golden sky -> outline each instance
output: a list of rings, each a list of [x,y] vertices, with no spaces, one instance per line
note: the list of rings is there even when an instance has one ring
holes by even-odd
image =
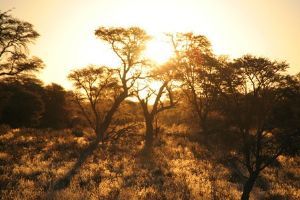
[[[173,32],[178,31],[185,32],[190,31],[207,36],[210,41],[216,54],[225,54],[234,58],[249,53],[260,56],[266,56],[272,59],[285,60],[291,65],[290,73],[300,72],[300,1],[296,0],[18,0],[0,0],[0,10],[7,10],[14,8],[11,14],[33,24],[41,36],[31,48],[31,54],[39,57],[45,62],[46,66],[40,76],[46,83],[55,82],[69,88],[71,84],[65,78],[74,67],[82,67],[88,64],[97,64],[116,65],[117,63],[110,50],[94,36],[94,30],[100,26],[139,26],[154,36],[160,36],[165,32]],[[152,49],[154,57],[163,53],[155,53],[155,44]],[[158,51],[166,48],[160,47]]]

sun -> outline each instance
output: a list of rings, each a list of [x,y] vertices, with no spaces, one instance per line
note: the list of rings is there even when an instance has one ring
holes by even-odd
[[[169,60],[172,57],[173,53],[172,47],[170,43],[165,40],[161,39],[158,39],[158,37],[153,37],[153,39],[148,42],[144,54],[146,57],[153,61],[157,64],[163,64]]]

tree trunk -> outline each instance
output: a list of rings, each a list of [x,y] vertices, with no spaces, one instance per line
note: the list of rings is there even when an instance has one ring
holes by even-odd
[[[153,117],[149,117],[145,118],[146,127],[145,144],[145,150],[150,150],[152,148],[154,135],[153,122]]]
[[[206,134],[207,132],[207,124],[206,119],[201,119],[199,124],[200,124],[201,129],[202,127],[202,132]]]
[[[97,143],[104,142],[104,134],[106,130],[107,129],[102,126],[98,126],[100,127],[97,127],[96,132],[96,140],[99,142]]]
[[[251,192],[257,178],[259,173],[260,172],[256,171],[252,173],[251,173],[249,177],[245,183],[243,187],[243,192],[241,198],[241,200],[249,200],[250,192]]]
[[[208,116],[207,112],[203,111],[203,109],[199,109],[200,113],[199,111],[198,115],[200,122],[200,124],[199,122],[201,129],[202,127],[202,132],[206,133],[208,129],[207,124],[207,114]]]
[[[95,130],[96,136],[96,137],[101,139],[102,141],[103,134],[101,130],[101,126],[99,122],[98,124],[97,122]]]

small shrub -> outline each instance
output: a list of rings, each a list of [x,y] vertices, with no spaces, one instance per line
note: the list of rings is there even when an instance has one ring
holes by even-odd
[[[83,134],[83,130],[77,129],[73,129],[72,132],[73,135],[77,137],[83,137],[84,133]]]
[[[11,128],[8,124],[1,124],[0,127],[0,135],[3,135],[7,133]]]

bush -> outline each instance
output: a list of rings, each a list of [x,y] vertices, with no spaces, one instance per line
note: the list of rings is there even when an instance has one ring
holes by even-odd
[[[0,135],[3,135],[7,133],[11,128],[8,124],[0,124]]]
[[[38,125],[41,116],[44,109],[44,105],[40,97],[36,94],[26,90],[22,89],[20,89],[20,90],[13,93],[10,98],[8,103],[7,104],[3,109],[2,114],[2,122],[6,124],[9,124],[10,126],[15,128],[20,127],[34,127]]]
[[[73,129],[72,132],[73,135],[77,137],[83,137],[83,134],[84,136],[83,130],[79,129]]]

